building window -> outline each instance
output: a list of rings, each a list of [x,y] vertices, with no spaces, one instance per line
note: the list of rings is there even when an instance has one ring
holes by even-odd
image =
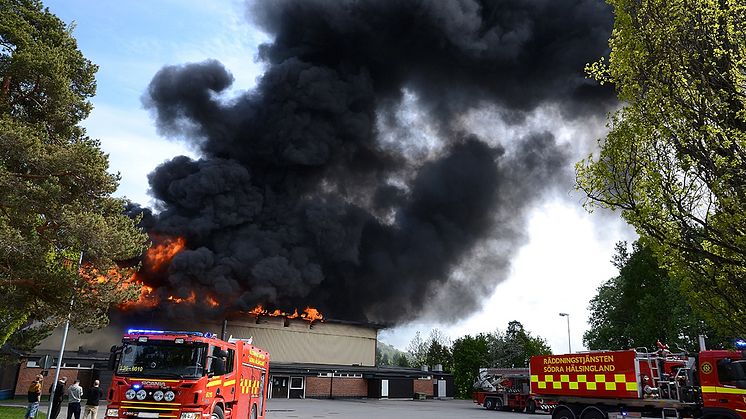
[[[37,361],[27,361],[26,367],[29,368],[35,368],[39,367]]]
[[[303,387],[303,378],[301,377],[291,377],[290,385],[290,389],[302,389]]]

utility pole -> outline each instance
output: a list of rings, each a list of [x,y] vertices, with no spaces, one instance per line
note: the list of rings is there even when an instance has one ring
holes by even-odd
[[[73,308],[75,295],[74,291],[77,286],[78,279],[80,275],[80,271],[83,257],[83,253],[81,250],[76,272],[76,276],[73,288],[73,293],[71,297],[66,321],[64,327],[63,335],[60,349],[57,361],[57,366],[53,383],[51,389],[49,400],[49,403],[47,415],[47,419],[50,419],[52,411],[53,399],[59,379],[67,337],[69,329],[71,315]]]
[[[568,353],[572,353],[571,346],[570,330],[569,315],[568,313],[559,313],[559,316],[564,317],[566,317],[567,321],[567,326],[568,344]]]

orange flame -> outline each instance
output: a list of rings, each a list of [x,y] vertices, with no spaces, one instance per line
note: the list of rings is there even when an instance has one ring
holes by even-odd
[[[211,296],[207,296],[207,303],[212,307],[217,307],[220,305],[218,301],[214,298]]]
[[[309,307],[308,307],[304,310],[304,314],[301,315],[301,319],[302,318],[311,322],[315,321],[319,321],[323,320],[323,316],[317,309]]]
[[[145,255],[145,264],[155,271],[162,269],[163,265],[171,261],[173,257],[185,248],[186,242],[183,237],[178,237],[174,238],[167,238],[158,244],[148,249]]]
[[[167,300],[172,302],[176,304],[187,303],[194,303],[196,300],[196,295],[194,291],[192,291],[188,297],[184,298],[177,297],[172,295],[167,298]]]
[[[284,317],[291,319],[299,318],[308,321],[312,323],[316,321],[323,321],[324,316],[316,309],[311,307],[306,307],[301,315],[298,313],[298,309],[294,309],[293,313],[291,314],[278,309],[271,311],[267,310],[260,304],[246,313],[257,317],[261,316],[276,317]]]

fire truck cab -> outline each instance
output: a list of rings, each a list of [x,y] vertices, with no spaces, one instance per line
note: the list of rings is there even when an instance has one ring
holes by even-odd
[[[142,330],[132,329],[123,337],[122,345],[113,347],[109,365],[115,372],[107,395],[108,405],[106,413],[106,419],[122,418],[215,419],[249,418],[256,419],[265,418],[267,386],[269,370],[269,353],[250,344],[251,340],[236,339],[222,340],[209,333],[181,331]]]

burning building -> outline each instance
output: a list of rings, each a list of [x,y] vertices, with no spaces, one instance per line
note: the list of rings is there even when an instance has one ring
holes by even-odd
[[[126,326],[187,322],[190,329],[231,319],[230,333],[253,336],[288,368],[288,394],[297,389],[290,375],[323,374],[342,374],[323,365],[346,365],[345,371],[373,366],[377,324],[397,325],[426,315],[446,323],[473,313],[506,275],[514,252],[525,240],[526,213],[546,194],[572,188],[571,150],[542,123],[528,123],[529,117],[554,108],[561,119],[576,123],[590,116],[602,116],[615,104],[613,92],[584,78],[583,67],[606,53],[612,18],[608,4],[589,0],[524,1],[520,0],[302,1],[251,2],[247,15],[273,39],[260,47],[257,56],[266,70],[249,91],[231,92],[233,76],[219,61],[163,67],[154,77],[142,98],[162,135],[194,146],[200,158],[177,156],[157,167],[148,177],[156,211],[130,206],[130,213],[140,216],[155,245],[142,259],[143,268],[129,283],[141,287],[140,298],[113,313],[112,337]],[[499,137],[469,124],[470,114],[488,111],[491,121],[504,127]],[[99,348],[110,332],[93,334]],[[314,341],[318,350],[301,352],[296,350]],[[317,314],[343,321],[318,321]],[[344,372],[362,379],[366,372]]]

